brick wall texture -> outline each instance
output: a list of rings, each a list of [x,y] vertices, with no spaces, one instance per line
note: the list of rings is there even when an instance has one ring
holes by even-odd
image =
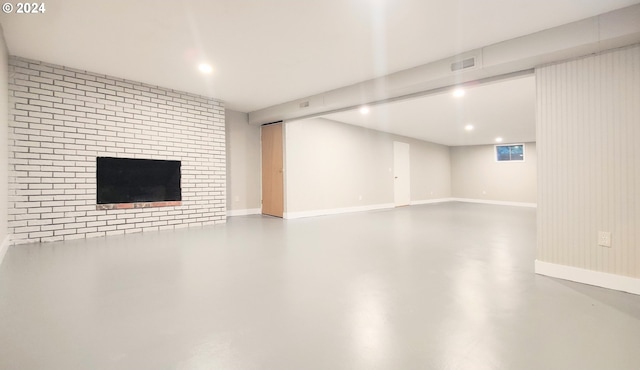
[[[214,224],[225,222],[226,186],[224,103],[213,99],[136,82],[11,56],[9,66],[9,228],[14,244],[45,241],[55,241]],[[182,206],[111,210],[96,210],[96,160],[98,156],[130,158],[182,160]]]

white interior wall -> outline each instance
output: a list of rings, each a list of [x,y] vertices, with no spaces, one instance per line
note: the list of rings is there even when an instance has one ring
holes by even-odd
[[[640,152],[636,149],[640,138],[640,44],[579,59],[542,67],[536,70],[539,163],[538,192],[538,260],[544,263],[602,273],[636,278],[633,283],[640,295],[640,240]],[[611,247],[598,246],[598,231],[611,232]],[[565,278],[575,278],[574,270],[563,269]],[[585,274],[597,278],[589,283],[599,284],[601,275]]]
[[[261,205],[261,133],[259,126],[248,125],[248,114],[231,110],[225,110],[225,117],[227,158],[227,215],[238,215],[260,213]]]
[[[8,52],[2,29],[0,26],[0,263],[9,244],[8,225],[8,132]]]
[[[285,160],[286,204],[286,217],[326,213],[349,210],[361,210],[393,207],[393,141],[402,141],[410,144],[411,162],[411,201],[417,202],[450,197],[449,151],[448,147],[319,118],[286,123]]]
[[[445,199],[451,197],[451,179],[450,154],[446,146],[420,140],[416,139],[403,138],[391,135],[396,140],[406,142],[410,144],[410,166],[411,188],[411,200],[413,204],[440,199]]]
[[[509,202],[535,204],[537,197],[536,176],[537,158],[536,143],[525,143],[525,162],[496,162],[495,145],[485,145],[454,147],[450,148],[451,157],[452,195],[455,198],[489,201]]]
[[[526,161],[518,163],[496,163],[493,145],[450,147],[363,128],[324,119],[312,119],[288,122],[286,126],[286,217],[323,214],[349,210],[362,210],[393,207],[393,140],[410,143],[411,163],[411,204],[417,204],[453,198],[480,201],[535,205],[537,193],[536,178],[537,156],[536,143],[525,143]]]

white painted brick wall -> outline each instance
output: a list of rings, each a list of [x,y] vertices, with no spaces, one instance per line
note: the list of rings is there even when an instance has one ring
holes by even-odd
[[[112,77],[11,56],[9,63],[9,230],[16,244],[34,242],[67,240],[145,231],[207,225],[225,222],[226,188],[224,107],[222,102],[213,99]],[[157,208],[117,210],[96,210],[96,160],[97,156],[176,160],[182,161],[182,206]]]

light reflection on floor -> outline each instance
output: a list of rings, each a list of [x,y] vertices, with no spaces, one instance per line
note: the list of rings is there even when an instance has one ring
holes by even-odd
[[[535,209],[474,204],[450,203],[407,207],[391,210],[293,220],[256,216],[233,217],[226,225],[195,229],[10,248],[0,268],[0,369],[111,369],[175,368],[184,369],[484,369],[640,369],[640,297],[535,275]]]

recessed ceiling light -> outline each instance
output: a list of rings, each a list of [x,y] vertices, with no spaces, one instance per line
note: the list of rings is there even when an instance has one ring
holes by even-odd
[[[464,127],[466,131],[472,131],[474,128],[474,126],[470,124],[469,124]]]
[[[209,74],[212,73],[213,69],[214,68],[210,65],[205,63],[201,63],[198,67],[199,71],[205,74]]]
[[[498,137],[494,140],[499,143],[503,141],[503,138],[502,137]]]
[[[362,106],[359,110],[361,114],[365,115],[369,113],[370,111],[369,107],[367,106]]]
[[[452,93],[454,97],[459,98],[465,96],[465,90],[461,88],[456,88]]]

